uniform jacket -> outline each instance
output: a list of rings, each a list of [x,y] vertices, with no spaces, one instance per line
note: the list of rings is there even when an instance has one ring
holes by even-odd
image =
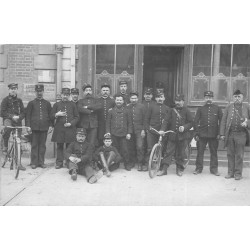
[[[36,98],[28,103],[26,111],[26,120],[25,122],[26,126],[31,127],[32,130],[45,131],[47,131],[52,124],[51,118],[50,115],[52,109],[51,106],[50,102],[44,99],[40,100]]]
[[[110,98],[111,97],[103,98],[101,97],[98,99],[101,104],[101,108],[102,109],[98,110],[98,125],[99,123],[98,130],[98,137],[99,139],[103,139],[103,137],[106,132],[106,123],[109,109],[114,107],[115,106],[115,102],[114,99]]]
[[[19,125],[21,125],[21,121],[24,119],[25,115],[24,106],[22,100],[16,96],[17,97],[13,97],[9,95],[3,99],[1,105],[1,117],[4,119],[2,120],[9,119],[13,120],[12,119],[13,116],[17,115],[19,116],[19,120],[16,122],[15,123]]]
[[[220,124],[222,117],[223,114],[221,109],[218,105],[212,104],[206,104],[203,106],[198,108],[198,109],[195,116],[194,122],[194,126],[195,134],[201,137],[212,138],[216,138],[220,133]]]
[[[188,109],[187,107],[185,107],[176,110],[180,113],[179,114],[178,116],[173,107],[171,110],[171,114],[170,115],[169,122],[166,121],[168,120],[164,120],[161,130],[165,131],[167,130],[171,130],[177,133],[175,134],[169,134],[169,137],[167,137],[171,140],[181,140],[188,139],[190,135],[189,129],[190,130],[193,126],[193,119],[192,114]],[[179,132],[179,128],[180,126],[184,126],[184,132]]]
[[[88,163],[91,162],[93,155],[94,150],[94,146],[86,141],[82,142],[79,142],[75,141],[71,143],[70,144],[66,150],[65,155],[66,159],[69,159],[70,156],[74,155],[82,159],[80,160],[84,163]]]
[[[145,115],[148,111],[150,106],[154,105],[155,103],[156,105],[156,102],[152,100],[150,101],[149,102],[144,100],[142,103],[144,105],[145,113]]]
[[[55,121],[54,129],[52,137],[52,141],[54,142],[63,143],[69,143],[74,141],[75,140],[76,128],[76,124],[79,118],[79,117],[76,105],[73,102],[69,101],[63,102],[65,101],[59,101],[54,104],[51,113],[51,117],[52,121]],[[55,119],[55,114],[59,111],[66,111],[66,116],[60,116],[56,118]],[[64,127],[65,122],[66,123],[71,123],[71,127]]]
[[[101,109],[101,103],[97,100],[99,99],[92,97],[94,96],[88,96],[84,98],[79,100],[77,105],[78,111],[80,115],[80,123],[81,127],[86,128],[97,128],[98,126],[98,122],[97,111]],[[84,108],[84,106],[87,106],[87,108]]]
[[[157,130],[159,131],[162,125],[164,119],[166,123],[167,122],[169,121],[171,109],[167,106],[163,104],[156,103],[149,107],[149,108],[145,118],[145,125],[147,130],[149,130],[151,126],[152,127]]]
[[[116,105],[115,107],[109,110],[106,124],[106,133],[110,133],[115,136],[122,137],[132,133],[132,122],[131,117],[129,114],[129,112],[126,106],[123,106],[119,108]]]
[[[144,105],[139,103],[135,104],[130,103],[127,107],[129,111],[129,113],[131,117],[132,123],[132,127],[133,133],[141,133],[142,130],[145,130],[145,109]]]
[[[234,103],[231,103],[225,108],[221,122],[220,129],[220,134],[221,136],[225,136],[225,146],[227,146],[229,134],[230,127],[231,125],[235,110],[234,105]],[[248,131],[246,130],[248,132],[250,128],[250,108],[249,104],[242,103],[242,118],[247,118],[247,123]],[[249,137],[248,135],[247,141],[247,145],[249,145]]]
[[[93,157],[94,161],[98,162],[100,160],[100,156],[99,153],[101,152],[105,153],[104,154],[105,159],[107,159],[107,154],[112,151],[114,152],[116,156],[114,161],[115,163],[119,163],[120,162],[122,158],[118,151],[117,150],[114,146],[106,147],[105,145],[100,147],[95,151],[95,152]]]

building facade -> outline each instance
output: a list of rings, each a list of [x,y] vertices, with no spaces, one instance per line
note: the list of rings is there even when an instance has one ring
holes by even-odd
[[[177,93],[185,93],[187,106],[194,107],[202,105],[204,91],[211,90],[215,93],[215,101],[224,107],[231,101],[233,92],[237,87],[245,93],[244,101],[249,103],[250,59],[250,44],[203,44],[187,45],[183,44],[173,45],[58,45],[39,45],[0,45],[0,86],[2,90],[0,94],[1,99],[7,94],[7,85],[12,82],[19,83],[19,92],[25,103],[34,98],[34,85],[42,82],[45,86],[45,98],[54,103],[62,87],[76,87],[80,89],[83,84],[88,83],[92,85],[97,96],[100,91],[100,86],[104,83],[110,84],[113,94],[117,92],[119,80],[127,80],[130,90],[137,91],[142,94],[144,87],[162,88],[166,95],[168,104],[173,101],[173,96]]]
[[[30,100],[35,99],[35,84],[42,83],[45,87],[44,98],[54,103],[60,97],[61,87],[80,88],[80,96],[82,96],[82,86],[87,83],[91,84],[94,88],[94,93],[98,96],[100,92],[100,86],[104,83],[108,83],[111,87],[111,93],[115,94],[118,90],[120,79],[128,82],[129,90],[138,91],[141,99],[144,88],[150,87],[155,90],[160,88],[164,91],[167,105],[171,105],[175,94],[180,93],[185,94],[187,104],[194,113],[198,106],[203,105],[203,93],[207,90],[213,90],[215,97],[215,101],[224,108],[232,99],[232,94],[235,89],[239,89],[245,93],[243,102],[250,103],[250,44],[244,44],[174,44],[140,45],[136,44],[120,45],[76,45],[54,44],[12,44],[10,45],[0,45],[0,99],[2,100],[8,93],[8,84],[14,82],[19,84],[18,94],[23,100],[25,107]]]

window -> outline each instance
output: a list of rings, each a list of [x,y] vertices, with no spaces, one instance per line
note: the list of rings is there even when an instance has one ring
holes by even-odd
[[[232,98],[232,94],[235,89],[240,89],[244,94],[244,101],[249,103],[249,93],[250,71],[250,45],[242,45],[217,44],[213,45],[194,45],[193,55],[192,86],[192,101],[201,101],[204,97],[204,91],[209,90],[213,91],[215,100],[221,102],[229,102]]]
[[[120,80],[126,80],[128,83],[128,87],[130,91],[134,83],[134,77],[135,45],[96,45],[96,56],[95,87],[95,91],[98,92],[100,91],[100,86],[105,83],[110,85],[112,94],[116,93],[118,90],[118,84]]]

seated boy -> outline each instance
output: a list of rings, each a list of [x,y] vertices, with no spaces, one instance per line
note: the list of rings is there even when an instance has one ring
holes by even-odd
[[[115,169],[119,168],[119,162],[120,162],[122,158],[120,154],[118,153],[117,149],[113,146],[112,145],[112,141],[111,136],[106,134],[103,139],[104,145],[97,149],[95,153],[94,154],[94,158],[95,162],[97,162],[99,168],[102,168],[105,175],[108,177],[111,175],[110,171],[114,171]]]
[[[96,172],[91,165],[92,157],[94,150],[94,146],[86,141],[86,130],[82,128],[77,128],[76,137],[76,141],[72,142],[68,147],[65,154],[67,160],[69,160],[69,174],[71,174],[71,178],[72,180],[76,180],[77,178],[77,174],[81,174],[85,176],[86,176],[88,182],[91,184],[95,183],[98,179],[102,177],[103,173],[102,171],[98,171],[96,174]]]

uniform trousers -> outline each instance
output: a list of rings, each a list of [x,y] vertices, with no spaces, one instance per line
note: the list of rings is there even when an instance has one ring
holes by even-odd
[[[229,134],[227,148],[228,168],[228,174],[232,176],[242,176],[244,153],[244,152],[246,141],[246,134],[243,130],[243,132],[230,132]]]
[[[121,137],[112,135],[113,144],[116,148],[122,157],[123,157],[124,165],[127,166],[129,161],[129,157],[128,144],[126,137],[124,136]]]
[[[184,139],[185,140],[174,140],[176,141],[168,140],[165,151],[163,154],[164,157],[162,161],[162,164],[166,164],[168,166],[170,165],[172,160],[173,156],[175,156],[176,168],[176,170],[184,171],[184,161],[186,157],[186,155],[185,150],[188,144],[188,140]]]
[[[72,174],[72,171],[75,170],[76,170],[78,174],[86,176],[87,180],[89,180],[89,178],[93,176],[95,173],[94,169],[91,167],[90,163],[86,163],[80,162],[76,164],[70,161],[69,162],[69,174]]]
[[[196,170],[203,170],[203,165],[204,153],[207,144],[209,145],[210,155],[210,172],[217,172],[218,170],[218,155],[217,157],[218,144],[219,144],[217,139],[216,138],[212,138],[200,137],[198,142],[197,143],[197,149],[196,166]]]
[[[32,130],[32,134],[31,151],[31,165],[36,165],[36,166],[45,164],[44,163],[45,157],[46,147],[47,131],[42,131]]]
[[[57,151],[56,164],[57,166],[61,166],[63,165],[64,155],[64,144],[66,144],[66,150],[67,148],[68,147],[70,143],[57,143]]]
[[[145,153],[144,148],[144,138],[142,138],[141,133],[142,132],[138,132],[136,133],[132,133],[131,136],[130,140],[128,141],[128,145],[130,157],[130,162],[134,163],[137,162],[141,164],[143,163]]]

